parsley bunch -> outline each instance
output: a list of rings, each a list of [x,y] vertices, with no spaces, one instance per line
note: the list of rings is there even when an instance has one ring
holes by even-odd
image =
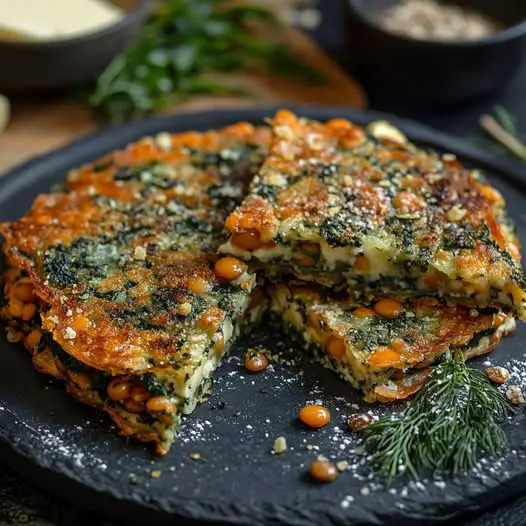
[[[257,70],[264,68],[318,82],[320,77],[281,44],[268,43],[254,31],[255,27],[275,25],[276,21],[271,12],[258,6],[233,4],[225,0],[159,0],[152,15],[143,28],[136,42],[112,61],[100,76],[89,99],[90,105],[100,111],[105,119],[113,123],[117,123],[164,109],[190,95],[208,93],[242,93],[241,88],[213,80],[208,73],[230,71],[238,69]]]

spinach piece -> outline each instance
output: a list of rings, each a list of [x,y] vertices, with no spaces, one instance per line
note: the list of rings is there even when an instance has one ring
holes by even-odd
[[[139,376],[140,380],[147,389],[152,396],[165,396],[169,394],[165,386],[161,384],[155,375],[150,373],[144,374]]]
[[[47,277],[53,284],[59,287],[65,287],[74,285],[76,282],[76,275],[73,269],[73,261],[72,254],[62,247],[58,247],[46,252],[44,260],[44,270]]]

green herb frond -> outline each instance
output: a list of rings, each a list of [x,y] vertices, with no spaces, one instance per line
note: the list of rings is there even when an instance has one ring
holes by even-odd
[[[483,455],[492,456],[504,453],[508,447],[507,437],[501,427],[502,421],[514,411],[504,395],[493,386],[481,371],[468,367],[460,353],[447,353],[439,365],[434,367],[425,385],[403,412],[383,418],[363,428],[365,449],[372,468],[389,484],[396,475],[405,474],[417,479],[423,470],[454,473],[472,468]]]
[[[515,136],[519,135],[518,134],[517,123],[517,118],[506,108],[500,105],[494,106],[495,117],[498,123],[509,133]]]
[[[225,81],[212,78],[210,74],[235,70],[258,70],[265,68],[316,83],[322,80],[320,74],[307,66],[302,59],[279,43],[270,43],[258,34],[258,28],[269,28],[274,35],[277,31],[271,27],[277,22],[270,10],[254,5],[232,5],[224,0],[157,0],[154,12],[139,34],[137,41],[112,61],[98,79],[89,100],[90,104],[102,113],[109,122],[121,122],[163,109],[193,94],[216,93],[242,93],[240,88]]]

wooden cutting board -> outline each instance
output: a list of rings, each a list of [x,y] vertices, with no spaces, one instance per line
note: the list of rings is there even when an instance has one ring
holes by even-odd
[[[303,32],[291,27],[285,27],[283,35],[285,42],[314,69],[319,71],[325,79],[321,85],[307,85],[303,82],[292,78],[263,73],[253,74],[238,73],[229,75],[228,82],[248,88],[251,96],[239,97],[197,96],[173,108],[168,112],[195,111],[224,107],[238,107],[281,103],[285,106],[293,103],[323,105],[335,105],[360,108],[366,106],[366,98],[362,88],[335,63],[309,38]],[[49,98],[45,99],[12,99],[12,118],[7,128],[0,136],[0,175],[17,164],[95,130],[101,126],[90,110],[70,100],[63,98]]]

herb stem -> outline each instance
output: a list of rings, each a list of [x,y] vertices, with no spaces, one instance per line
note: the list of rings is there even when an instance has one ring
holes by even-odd
[[[489,115],[483,115],[479,121],[482,128],[492,137],[505,147],[522,161],[526,161],[526,146],[518,137],[510,132],[493,117]]]

